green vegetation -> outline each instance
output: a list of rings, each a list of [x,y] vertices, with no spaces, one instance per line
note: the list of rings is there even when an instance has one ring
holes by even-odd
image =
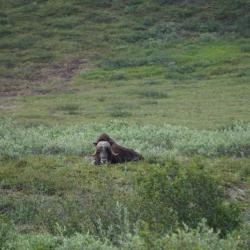
[[[242,250],[249,249],[250,153],[250,55],[249,0],[131,0],[127,1],[113,0],[64,0],[10,1],[0,0],[0,227],[0,249],[12,250],[81,249],[208,249],[223,249]],[[93,152],[93,141],[103,132],[109,133],[119,144],[133,148],[142,153],[144,160],[139,162],[96,167],[83,156]]]
[[[183,240],[191,248],[201,244],[206,244],[212,248],[211,241],[226,247],[232,243],[232,249],[240,249],[239,246],[245,244],[244,231],[240,231],[248,215],[248,194],[242,188],[247,186],[250,180],[249,169],[249,128],[241,124],[235,124],[230,127],[214,131],[197,131],[175,126],[165,125],[160,128],[151,125],[128,124],[123,122],[113,121],[106,125],[94,124],[80,126],[35,126],[31,124],[25,127],[6,121],[1,126],[0,190],[2,195],[0,199],[0,210],[12,227],[11,233],[3,237],[18,237],[12,240],[6,240],[4,244],[21,244],[20,249],[39,245],[54,244],[75,244],[80,247],[86,244],[90,246],[94,244],[126,249],[127,244],[132,244],[132,249],[150,249],[166,241],[176,250]],[[121,164],[110,166],[96,167],[79,155],[93,151],[92,142],[101,131],[112,131],[116,139],[124,145],[136,148],[144,154],[145,160],[137,163]],[[207,225],[216,231],[211,231],[205,226],[204,233],[197,228],[204,217]],[[230,237],[223,240],[219,237]],[[189,228],[183,227],[183,222]]]
[[[189,229],[186,225],[183,230],[179,230],[175,233],[165,235],[156,241],[148,241],[139,235],[132,236],[123,232],[126,241],[122,241],[120,248],[116,247],[108,242],[102,242],[94,238],[88,234],[76,234],[70,237],[64,237],[61,235],[54,236],[49,234],[28,235],[15,235],[12,231],[8,231],[8,233],[12,233],[12,237],[14,238],[13,242],[5,245],[5,249],[17,249],[24,250],[43,249],[45,250],[50,249],[63,250],[70,249],[74,250],[87,249],[113,250],[120,249],[153,249],[170,249],[177,250],[181,247],[187,250],[194,250],[198,248],[211,250],[216,249],[224,250],[231,249],[233,250],[240,249],[245,246],[239,244],[239,240],[235,240],[232,236],[226,240],[222,239],[210,229],[206,227],[204,223],[199,225],[198,229]]]
[[[101,124],[95,123],[91,123],[87,125],[55,126],[47,126],[41,125],[35,126],[32,124],[24,126],[16,125],[12,122],[6,121],[0,124],[0,156],[4,156],[10,158],[20,158],[24,155],[37,154],[58,155],[73,155],[77,156],[82,152],[86,154],[91,152],[93,148],[92,142],[104,131],[110,134],[123,144],[136,149],[145,154],[145,160],[153,162],[163,162],[173,157],[177,157],[199,155],[210,157],[223,156],[233,156],[240,157],[249,156],[250,152],[250,128],[249,124],[234,123],[231,126],[212,131],[206,130],[194,130],[183,127],[164,124],[160,127],[153,125],[144,125],[136,123],[131,123],[121,122],[117,120],[112,120],[108,123]],[[124,113],[113,113],[113,115],[121,115]],[[115,106],[119,112],[120,106]]]
[[[151,244],[158,244],[158,238],[166,234],[171,234],[179,228],[183,228],[182,223],[187,224],[190,228],[196,228],[202,219],[206,217],[208,225],[221,230],[221,234],[224,235],[239,227],[240,220],[239,216],[240,208],[239,203],[228,199],[226,195],[227,191],[220,177],[224,175],[223,181],[231,183],[232,179],[226,178],[226,174],[239,175],[242,159],[234,162],[234,169],[228,169],[227,161],[215,162],[213,164],[194,159],[190,163],[170,161],[161,166],[144,162],[126,164],[109,167],[94,168],[90,163],[83,163],[81,159],[72,156],[64,157],[46,156],[36,156],[24,157],[19,160],[4,159],[0,162],[5,163],[1,170],[1,195],[0,209],[7,218],[13,222],[19,233],[31,237],[36,232],[46,232],[55,236],[60,233],[65,237],[71,237],[77,232],[81,234],[89,233],[104,242],[108,241],[116,246],[131,242],[129,237],[140,237],[151,250]],[[217,241],[219,236],[211,232],[211,236]],[[238,183],[244,182],[245,175],[243,173]],[[198,244],[195,239],[191,244]],[[203,241],[209,240],[204,236]],[[172,243],[168,244],[180,244],[180,242]],[[241,206],[247,207],[243,202]],[[224,244],[231,244],[230,241]],[[8,233],[6,237],[11,237]]]
[[[148,1],[144,0],[123,2],[119,1],[87,1],[71,0],[67,4],[62,1],[37,1],[33,3],[26,1],[1,1],[1,17],[0,28],[2,36],[0,43],[1,52],[0,57],[1,62],[0,72],[1,76],[0,89],[1,96],[12,96],[0,100],[1,117],[12,115],[14,119],[23,122],[30,120],[39,123],[69,123],[106,121],[113,117],[128,120],[159,124],[164,122],[196,128],[212,128],[231,124],[232,120],[243,120],[249,122],[249,68],[250,64],[248,14],[249,0],[227,1]],[[77,106],[75,110],[63,110],[60,106]]]

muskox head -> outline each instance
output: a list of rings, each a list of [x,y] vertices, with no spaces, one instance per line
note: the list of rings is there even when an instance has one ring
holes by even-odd
[[[115,142],[108,134],[104,133],[102,133],[99,137],[96,142],[92,143],[96,146],[98,143],[98,142],[102,141],[106,141],[110,143],[111,147],[114,143],[115,145]]]
[[[92,153],[92,155],[95,159],[95,164],[97,165],[101,164],[110,163],[112,162],[112,158],[113,158],[118,155],[117,153],[113,152],[111,145],[108,141],[99,141],[96,145],[96,149],[93,155]]]

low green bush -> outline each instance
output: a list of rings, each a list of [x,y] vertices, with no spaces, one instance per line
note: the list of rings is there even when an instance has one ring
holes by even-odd
[[[75,234],[75,235],[69,238],[64,238],[62,244],[55,250],[80,250],[84,249],[89,250],[116,250],[117,248],[111,245],[104,241],[104,242],[101,241],[88,234],[84,235],[80,234]]]
[[[169,234],[163,237],[156,243],[154,249],[158,249],[169,250],[167,249],[176,250],[182,249],[185,250],[194,250],[198,249],[207,250],[229,250],[227,249],[236,250],[238,247],[238,242],[233,238],[229,236],[227,239],[221,239],[218,233],[216,233],[202,222],[198,226],[196,229],[191,229],[185,225],[183,230],[178,229],[176,233]]]
[[[220,230],[223,235],[239,226],[239,210],[236,204],[230,203],[226,201],[224,193],[220,184],[205,171],[203,166],[196,164],[183,166],[178,163],[174,162],[162,167],[155,166],[148,169],[142,173],[139,173],[138,180],[138,191],[141,198],[140,206],[141,215],[141,219],[147,222],[153,231],[165,232],[176,226],[177,222],[184,223],[193,228],[196,228],[202,218],[206,218],[208,225],[216,230]]]
[[[52,249],[59,250],[79,250],[83,249],[90,250],[148,250],[152,249],[159,250],[177,250],[181,249],[186,250],[195,250],[199,249],[206,250],[244,250],[248,249],[246,245],[244,247],[240,238],[233,238],[231,235],[224,239],[221,239],[218,233],[216,233],[206,225],[203,220],[196,229],[192,229],[185,225],[184,229],[180,229],[174,232],[159,237],[155,237],[152,235],[147,235],[149,238],[145,238],[146,235],[141,235],[137,233],[127,235],[127,239],[118,246],[113,244],[107,239],[100,240],[99,238],[89,234],[81,234],[77,233],[69,237],[61,235],[55,236],[47,233],[41,234],[18,234],[13,231],[16,236],[13,240],[5,243],[1,249],[6,250],[48,250]]]
[[[9,249],[6,246],[10,243],[8,242],[14,241],[15,238],[14,227],[13,223],[6,217],[4,216],[0,213],[0,249]]]
[[[236,236],[239,242],[238,247],[239,250],[243,250],[250,249],[250,236],[249,238],[250,232],[250,226],[249,222],[246,222],[242,227],[240,231],[235,233]],[[248,212],[249,214],[250,216],[250,211]]]
[[[58,237],[54,236],[50,234],[36,234],[32,233],[34,234],[21,235],[17,235],[16,240],[12,242],[9,242],[5,248],[7,250],[48,250],[57,249],[57,248],[59,244],[62,239]]]

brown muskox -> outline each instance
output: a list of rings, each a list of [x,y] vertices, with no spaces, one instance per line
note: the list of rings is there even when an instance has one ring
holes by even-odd
[[[95,159],[95,164],[97,165],[105,163],[112,163],[110,164],[121,163],[131,161],[137,161],[143,159],[143,157],[138,153],[135,150],[118,145],[110,136],[104,133],[99,136],[99,137],[96,142],[93,143],[96,147],[95,153],[92,155]]]

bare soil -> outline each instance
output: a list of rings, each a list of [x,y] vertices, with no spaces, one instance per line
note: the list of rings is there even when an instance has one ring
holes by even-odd
[[[76,58],[66,61],[66,60],[55,63],[48,65],[40,65],[38,68],[30,67],[21,68],[15,71],[15,73],[8,72],[4,77],[0,79],[0,97],[11,97],[15,96],[36,95],[42,95],[47,94],[52,92],[69,91],[75,91],[69,88],[68,84],[76,72],[80,69],[82,65],[87,63],[86,59]]]

